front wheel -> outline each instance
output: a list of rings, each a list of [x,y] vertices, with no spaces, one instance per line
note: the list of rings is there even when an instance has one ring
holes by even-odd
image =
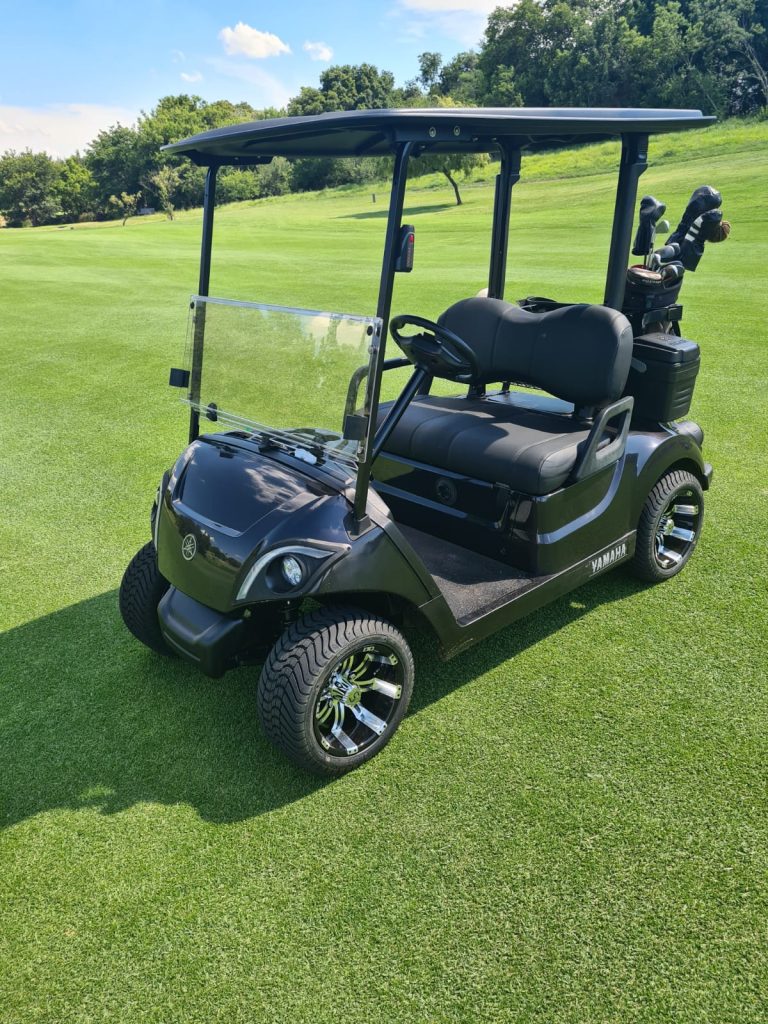
[[[391,623],[355,609],[331,608],[312,611],[293,624],[275,645],[262,670],[257,689],[258,710],[265,733],[272,742],[297,764],[322,775],[340,775],[355,768],[377,754],[393,735],[406,712],[413,688],[414,668],[412,654],[404,637]]]
[[[158,605],[170,586],[167,580],[160,574],[157,563],[157,554],[153,543],[149,542],[140,549],[128,565],[122,579],[119,592],[119,609],[125,625],[136,638],[146,646],[157,653],[169,656],[173,653],[163,638],[158,617]]]
[[[630,566],[636,576],[647,581],[660,582],[679,573],[690,558],[697,544],[703,523],[704,497],[700,482],[693,474],[680,470],[672,470],[661,477],[647,498],[638,525],[635,554]]]

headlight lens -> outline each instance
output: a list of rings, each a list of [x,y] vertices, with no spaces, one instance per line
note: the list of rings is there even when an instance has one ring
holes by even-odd
[[[291,586],[296,587],[300,585],[304,577],[304,571],[300,562],[294,556],[287,556],[282,559],[281,565],[281,569],[283,577]]]

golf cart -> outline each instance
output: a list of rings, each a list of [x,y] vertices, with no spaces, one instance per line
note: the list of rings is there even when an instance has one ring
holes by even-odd
[[[702,458],[703,431],[687,415],[699,364],[699,346],[680,336],[678,251],[652,252],[663,203],[644,197],[635,245],[646,259],[627,273],[638,179],[646,168],[648,134],[698,128],[714,120],[689,109],[503,109],[373,110],[267,120],[209,131],[165,148],[207,168],[199,286],[191,300],[186,362],[170,372],[190,409],[189,445],[162,478],[151,514],[151,539],[130,562],[120,589],[120,609],[130,632],[159,654],[181,656],[214,678],[236,665],[264,662],[256,693],[261,722],[269,738],[299,764],[322,773],[340,775],[374,756],[395,732],[406,711],[414,682],[414,664],[405,634],[411,626],[427,626],[447,659],[608,570],[625,563],[642,579],[661,582],[681,572],[698,542],[712,469]],[[388,155],[395,157],[377,307],[371,315],[297,309],[209,296],[217,169],[266,163],[275,157]],[[604,304],[572,304],[532,296],[515,304],[504,299],[511,194],[525,149],[610,138],[622,141]],[[395,275],[414,268],[414,227],[402,222],[408,165],[419,153],[496,152],[498,157],[487,292],[457,299],[434,323],[415,313],[390,316]],[[383,378],[404,366],[411,372],[396,399],[380,401]],[[682,225],[682,245],[691,233],[696,206]],[[275,397],[277,377],[291,386]],[[387,332],[400,352],[386,352]]]

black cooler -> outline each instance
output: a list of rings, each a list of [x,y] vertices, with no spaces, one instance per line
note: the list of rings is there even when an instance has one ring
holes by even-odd
[[[649,333],[635,338],[631,366],[624,394],[634,396],[633,421],[669,422],[686,416],[690,408],[696,379],[700,364],[700,350],[698,344],[690,340],[666,333]]]

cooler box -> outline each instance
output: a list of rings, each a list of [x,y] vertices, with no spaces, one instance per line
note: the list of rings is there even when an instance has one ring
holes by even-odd
[[[635,338],[631,366],[624,394],[635,396],[633,419],[668,422],[686,416],[690,408],[696,379],[700,364],[700,350],[698,344],[690,340],[666,333],[650,333]]]

